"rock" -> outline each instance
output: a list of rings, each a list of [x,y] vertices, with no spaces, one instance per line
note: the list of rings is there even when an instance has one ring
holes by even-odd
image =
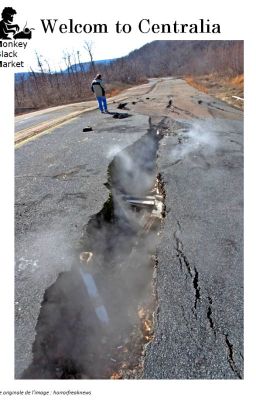
[[[120,109],[125,109],[125,108],[128,103],[120,103],[117,108]]]
[[[130,116],[128,113],[115,113],[113,116],[113,118],[117,119],[121,119],[126,118]]]
[[[88,126],[84,128],[83,127],[83,132],[86,132],[94,130],[91,128],[93,127]]]
[[[170,108],[172,105],[172,100],[173,99],[169,100],[168,105],[167,104],[166,108]]]

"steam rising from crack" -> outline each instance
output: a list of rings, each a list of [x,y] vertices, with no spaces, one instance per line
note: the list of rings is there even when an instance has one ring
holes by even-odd
[[[136,337],[141,337],[139,333],[138,307],[152,294],[151,284],[153,263],[152,258],[158,238],[156,229],[151,231],[148,228],[148,220],[151,214],[145,208],[136,209],[127,202],[127,196],[146,196],[152,189],[156,179],[155,162],[159,139],[150,131],[133,145],[124,150],[114,147],[107,155],[113,159],[109,166],[109,180],[108,185],[111,190],[110,197],[100,212],[92,217],[85,227],[78,252],[82,257],[77,256],[71,271],[60,274],[56,282],[46,291],[36,329],[37,335],[33,348],[34,354],[34,361],[24,375],[25,378],[65,378],[70,375],[78,377],[103,378],[109,377],[113,371],[113,367],[120,368],[122,357],[117,350],[128,346],[130,336],[134,334],[134,326],[137,326]],[[129,358],[138,357],[138,348],[134,344],[128,352]]]
[[[153,167],[155,155],[155,148],[156,144],[154,139],[149,136],[147,142],[143,144],[140,152],[133,152],[126,150],[122,151],[117,145],[109,151],[108,156],[109,158],[115,154],[115,171],[116,171],[112,177],[113,186],[118,188],[124,193],[136,195],[140,195],[144,194],[151,189],[155,177]]]
[[[215,133],[212,128],[209,122],[204,121],[202,122],[197,122],[185,133],[179,134],[178,143],[175,148],[171,151],[170,155],[172,162],[182,158],[203,148],[206,153],[211,154],[215,151],[218,145],[218,140]]]

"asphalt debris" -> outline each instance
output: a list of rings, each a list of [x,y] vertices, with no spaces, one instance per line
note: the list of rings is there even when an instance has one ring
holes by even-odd
[[[113,118],[116,119],[122,119],[126,118],[130,116],[130,114],[126,113],[114,113]]]
[[[88,127],[83,128],[83,132],[86,132],[93,131],[93,128],[90,126],[86,126]]]
[[[128,103],[118,103],[120,104],[116,107],[119,109],[126,109],[126,107]]]

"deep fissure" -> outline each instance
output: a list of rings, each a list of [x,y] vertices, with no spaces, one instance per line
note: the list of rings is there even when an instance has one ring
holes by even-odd
[[[224,334],[225,338],[225,340],[228,350],[228,361],[233,372],[237,375],[239,379],[242,379],[242,376],[235,363],[234,358],[233,346],[228,337],[228,334]]]
[[[215,337],[216,337],[216,333],[212,317],[212,300],[210,296],[208,296],[209,306],[208,304],[207,316],[211,329],[213,329]]]
[[[194,274],[193,284],[195,291],[195,300],[194,307],[196,310],[197,306],[197,303],[200,299],[200,289],[198,281],[199,281],[198,276],[198,272],[196,268],[194,266],[194,270],[195,276]]]
[[[161,220],[164,216],[163,195],[163,186],[161,182],[161,175],[157,175],[156,164],[158,145],[161,136],[158,129],[161,124],[153,125],[150,118],[148,132],[139,140],[115,156],[109,167],[108,173],[109,177],[107,186],[111,192],[101,211],[93,217],[84,228],[82,236],[74,256],[74,262],[70,271],[61,273],[54,284],[46,290],[36,328],[36,336],[33,346],[33,361],[23,375],[22,379],[86,379],[132,377],[139,372],[139,366],[144,344],[153,338],[152,313],[152,280],[156,249]]]
[[[183,244],[179,237],[178,236],[178,231],[175,231],[174,236],[176,243],[176,248],[177,256],[179,263],[181,271],[183,270],[183,265],[185,265],[190,277],[192,278],[193,290],[194,288],[195,294],[194,306],[192,310],[192,311],[196,318],[196,312],[197,304],[201,299],[199,281],[199,275],[197,270],[195,266],[191,266],[188,260],[188,259],[184,253]],[[179,223],[178,222],[179,231],[181,231],[181,228]],[[187,273],[186,276],[187,278]]]

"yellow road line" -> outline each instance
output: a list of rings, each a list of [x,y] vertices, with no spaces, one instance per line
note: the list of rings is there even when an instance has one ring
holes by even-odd
[[[98,109],[98,106],[94,106],[86,109],[75,112],[64,117],[53,120],[48,123],[47,122],[37,126],[31,128],[27,128],[16,133],[15,138],[15,148],[19,148],[21,144],[27,143],[27,142],[40,136],[45,133],[50,133],[51,130],[64,124],[84,113],[86,112],[93,111]],[[118,101],[122,101],[127,99],[127,97],[126,97],[118,100]],[[108,102],[108,104],[112,104],[114,100]]]
[[[17,143],[15,143],[15,149],[17,149],[21,147],[23,145],[33,140],[36,140],[37,138],[47,134],[49,134],[53,132],[55,128],[60,127],[68,123],[72,120],[78,117],[76,116],[72,117],[72,118],[59,123],[60,124],[56,125],[44,130],[41,132],[26,138],[25,138]]]

